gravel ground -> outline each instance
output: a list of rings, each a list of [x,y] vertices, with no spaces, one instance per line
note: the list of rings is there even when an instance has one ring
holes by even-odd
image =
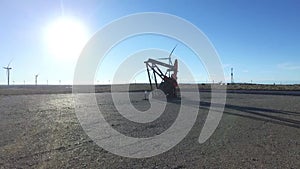
[[[162,154],[153,157],[142,159],[132,159],[115,155],[101,148],[86,135],[79,122],[74,111],[74,99],[72,94],[11,95],[0,95],[0,168],[172,168],[176,169],[183,168],[300,168],[300,96],[287,95],[228,93],[227,98],[227,104],[221,121],[217,129],[207,142],[198,144],[198,138],[208,112],[210,96],[209,92],[201,92],[201,100],[199,114],[195,124],[185,139],[172,149]],[[109,93],[98,93],[97,98],[99,106],[108,122],[117,130],[127,135],[137,137],[148,137],[160,133],[169,128],[176,118],[176,103],[168,103],[167,109],[160,118],[146,125],[132,123],[119,115],[114,106]],[[143,93],[135,92],[130,95],[132,103],[138,110],[145,110],[149,108],[149,103],[143,99]],[[191,106],[198,106],[199,103],[191,102]]]

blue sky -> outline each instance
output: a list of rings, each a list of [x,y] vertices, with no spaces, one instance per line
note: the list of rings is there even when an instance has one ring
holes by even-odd
[[[120,17],[139,12],[161,12],[173,14],[183,18],[192,23],[205,33],[217,50],[224,68],[226,79],[230,80],[230,67],[234,68],[236,82],[248,82],[252,81],[258,83],[300,83],[300,11],[300,2],[296,0],[214,0],[196,1],[171,0],[117,1],[113,0],[99,1],[94,0],[86,1],[57,0],[49,1],[28,0],[24,1],[12,0],[1,0],[0,5],[0,66],[6,66],[12,59],[11,84],[22,84],[34,84],[34,74],[39,74],[39,84],[47,84],[58,84],[60,79],[63,84],[71,84],[77,57],[68,58],[53,56],[49,49],[45,40],[45,29],[56,20],[64,16],[73,18],[81,23],[86,29],[89,38],[105,25]],[[120,60],[129,53],[144,47],[160,48],[167,51],[171,50],[177,42],[173,40],[149,36],[141,39],[137,38],[124,43],[125,47],[130,42],[143,42],[137,48],[133,47],[131,51],[124,51],[124,56],[120,55],[116,56]],[[112,58],[108,54],[102,68],[111,73],[108,64],[114,64]],[[200,71],[196,76],[197,81],[202,82],[209,81],[204,72]],[[111,74],[95,78],[100,83],[107,83],[111,78]],[[0,84],[6,84],[6,73],[3,68],[0,74]],[[180,56],[186,49],[180,44],[173,54]],[[137,77],[138,83],[143,81],[143,77]],[[161,44],[156,42],[161,40]]]

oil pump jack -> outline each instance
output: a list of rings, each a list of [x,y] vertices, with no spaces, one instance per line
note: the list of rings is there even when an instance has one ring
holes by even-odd
[[[151,79],[150,70],[152,70],[152,72],[154,79],[156,89],[159,89],[163,91],[167,97],[168,98],[178,98],[179,96],[179,89],[177,81],[178,63],[177,59],[176,58],[173,66],[171,61],[169,64],[162,62],[150,58],[146,61],[145,62],[147,71],[150,84],[151,92],[153,89],[153,85]],[[166,72],[164,74],[162,71],[159,67],[163,67],[167,68]],[[171,60],[171,56],[176,47],[176,45],[171,52],[169,56],[169,60]],[[161,80],[160,84],[158,84],[157,77],[158,76]]]

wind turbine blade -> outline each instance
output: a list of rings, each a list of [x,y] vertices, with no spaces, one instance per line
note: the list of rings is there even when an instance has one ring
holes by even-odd
[[[7,69],[9,67],[13,59],[13,57],[8,64]]]
[[[176,43],[175,47],[174,47],[169,55],[169,58],[171,58],[171,56],[177,46],[177,45]]]

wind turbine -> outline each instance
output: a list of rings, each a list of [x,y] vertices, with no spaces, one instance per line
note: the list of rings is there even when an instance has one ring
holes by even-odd
[[[172,50],[167,58],[157,58],[160,60],[168,60],[169,61],[169,65],[173,65],[171,57],[174,51],[177,46],[177,43],[174,48]],[[170,76],[170,70],[169,72],[169,78]]]
[[[169,65],[172,65],[172,59],[171,58],[172,54],[177,46],[177,43],[174,48],[172,50],[167,58],[157,58],[160,60],[168,60],[169,61]]]
[[[7,73],[7,82],[9,86],[10,84],[10,70],[13,68],[9,67],[12,61],[12,59],[7,66],[8,67],[4,67],[2,68],[6,69]]]
[[[35,77],[35,85],[37,85],[37,79],[39,75],[40,74],[36,74]]]

